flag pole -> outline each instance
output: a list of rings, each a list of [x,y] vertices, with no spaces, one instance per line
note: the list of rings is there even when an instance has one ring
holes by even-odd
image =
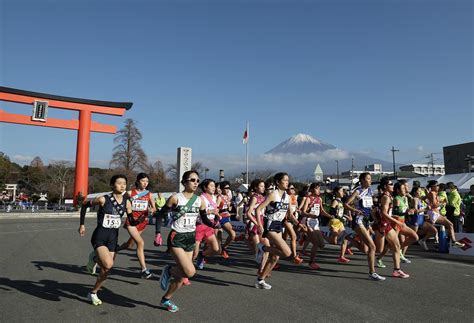
[[[247,134],[246,151],[246,183],[248,186],[249,182],[249,148],[248,150],[249,144],[249,122],[247,122],[247,126],[246,128]]]

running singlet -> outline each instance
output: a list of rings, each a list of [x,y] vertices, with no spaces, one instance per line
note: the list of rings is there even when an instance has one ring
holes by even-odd
[[[149,191],[145,191],[139,192],[134,189],[131,191],[131,195],[130,200],[131,200],[132,208],[133,218],[136,219],[143,217],[146,217],[148,214],[148,207],[150,203],[151,200],[152,202],[152,196],[150,192]]]
[[[194,232],[196,229],[196,224],[199,214],[201,203],[201,199],[197,197],[191,207],[187,208],[186,205],[188,203],[189,199],[186,198],[183,193],[177,193],[176,195],[178,203],[173,213],[181,213],[182,215],[177,219],[172,221],[171,225],[171,229],[179,233]]]
[[[371,211],[371,209],[373,205],[373,193],[370,187],[366,189],[360,188],[357,189],[358,195],[358,202],[356,206],[357,209],[363,212],[364,217],[370,217]]]
[[[206,210],[213,210],[218,209],[218,207],[216,203],[217,198],[213,195],[211,195],[207,193],[203,193],[201,196],[204,201],[206,205]],[[215,219],[215,214],[211,213],[209,214],[207,214],[207,217],[212,223]],[[198,223],[202,223],[202,219],[201,221],[199,217],[198,222]]]
[[[229,196],[222,194],[220,195],[221,199],[221,202],[219,206],[219,213],[222,218],[230,217],[229,209],[230,205],[230,200]]]
[[[312,196],[308,197],[310,200],[308,207],[309,207],[309,213],[314,215],[317,217],[315,218],[308,217],[307,220],[307,225],[312,228],[314,229],[318,229],[319,227],[319,218],[321,211],[322,205],[322,201],[320,197],[319,196],[313,197],[315,196]]]
[[[340,198],[336,198],[337,203],[338,203],[336,207],[335,208],[331,208],[331,215],[335,216],[335,218],[340,219],[342,219],[344,214],[344,205]]]
[[[289,208],[289,196],[285,191],[281,197],[279,191],[275,189],[274,193],[276,197],[276,201],[272,202],[267,206],[264,217],[265,217],[271,222],[281,222],[285,219],[287,212]]]
[[[395,195],[395,199],[398,203],[398,207],[394,208],[393,210],[393,214],[394,216],[403,217],[407,215],[408,207],[408,206],[404,197],[402,196],[397,195],[396,197]]]
[[[253,197],[255,197],[256,201],[255,202],[254,211],[253,209],[252,214],[256,219],[257,217],[256,213],[255,215],[256,209],[265,199],[265,197],[261,194],[253,194],[252,198]],[[254,230],[255,224],[252,222],[250,220],[248,226],[249,230]],[[259,214],[260,219],[263,220],[263,218],[262,214]],[[249,206],[249,205],[246,205],[245,209],[247,210]],[[248,203],[250,204],[250,202]]]
[[[126,210],[126,201],[127,201],[124,197],[121,204],[116,201],[112,194],[104,195],[105,201],[104,206],[99,207],[97,214],[97,228],[104,229],[113,229],[118,231],[121,225],[121,217],[125,214]]]

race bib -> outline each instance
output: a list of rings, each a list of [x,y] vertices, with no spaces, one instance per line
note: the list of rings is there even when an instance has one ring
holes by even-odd
[[[312,208],[311,209],[311,214],[313,214],[317,216],[321,215],[320,214],[320,204],[314,204]]]
[[[148,207],[148,201],[146,200],[133,200],[132,203],[132,211],[146,211]]]
[[[105,228],[112,229],[116,229],[120,228],[121,224],[121,217],[120,215],[110,214],[105,214],[104,217],[102,225]]]
[[[338,218],[342,218],[344,213],[344,209],[342,208],[338,208],[337,215]]]
[[[362,206],[365,208],[371,208],[373,205],[373,201],[372,197],[368,196],[364,196],[363,198],[362,196]]]
[[[271,220],[278,221],[282,222],[286,215],[286,211],[279,211],[275,213],[274,213],[271,218],[273,219]]]
[[[196,215],[190,214],[186,214],[186,215],[182,217],[177,221],[179,221],[181,226],[185,229],[191,230],[192,228],[193,230],[196,228],[197,214]]]

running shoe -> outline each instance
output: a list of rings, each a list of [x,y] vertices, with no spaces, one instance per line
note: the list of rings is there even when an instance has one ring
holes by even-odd
[[[184,278],[183,279],[183,285],[188,286],[192,285],[191,284],[190,280],[188,280],[190,279],[186,277]]]
[[[392,274],[392,277],[401,278],[409,278],[410,276],[410,275],[405,273],[401,270],[394,270]]]
[[[157,233],[155,236],[154,243],[155,247],[156,245],[157,247],[162,245],[162,238],[161,233]]]
[[[164,268],[162,273],[160,277],[160,285],[162,289],[162,290],[166,291],[168,289],[170,281],[171,276],[170,273],[171,266],[170,265],[166,265]]]
[[[224,248],[222,248],[222,252],[221,254],[224,259],[228,259],[229,257],[227,250]]]
[[[280,268],[280,264],[276,263],[278,264],[274,264],[276,265],[273,267],[273,270],[278,270]]]
[[[310,264],[309,262],[309,267],[314,270],[316,270],[320,269],[320,266],[315,263],[316,262],[311,262]]]
[[[200,253],[197,258],[196,262],[198,269],[202,270],[203,269],[204,269],[205,260],[203,256]]]
[[[161,306],[166,308],[169,312],[173,312],[173,313],[178,311],[179,309],[177,305],[173,302],[171,300],[167,300],[165,301],[161,301],[160,304]]]
[[[377,259],[376,262],[376,266],[379,268],[386,268],[386,266],[381,259]]]
[[[344,257],[343,255],[341,258],[340,256],[337,260],[337,262],[342,263],[347,263],[351,261],[349,259]]]
[[[457,241],[455,241],[450,245],[453,247],[460,248],[462,248],[466,245],[463,243],[461,243]]]
[[[89,292],[87,296],[87,299],[95,306],[101,305],[102,303],[102,302],[98,297],[96,293]]]
[[[428,251],[429,250],[425,240],[420,239],[419,241],[418,239],[418,244],[426,251]]]
[[[256,285],[255,283],[255,288],[259,289],[263,289],[268,290],[272,288],[272,286],[264,281],[265,280],[259,280],[261,281],[257,281]]]
[[[402,252],[400,252],[400,260],[404,263],[410,264],[411,262],[411,260],[410,260],[404,256]]]
[[[93,251],[89,254],[88,258],[88,262],[86,266],[87,272],[92,275],[95,275],[96,273],[97,265],[94,259],[95,257],[95,251]]]
[[[141,278],[146,279],[148,279],[152,277],[152,273],[147,269],[146,269],[142,271],[141,274]]]
[[[377,281],[385,281],[386,278],[374,272],[375,273],[369,274],[369,278],[372,280]]]
[[[345,252],[345,254],[352,256],[353,254],[353,250],[352,252],[351,248],[347,248]]]
[[[264,253],[263,247],[265,246],[261,243],[259,243],[257,247],[258,247],[258,250],[256,256],[256,260],[257,264],[261,264]]]
[[[303,262],[303,258],[302,260],[297,254],[293,259],[293,263],[297,264],[301,264]]]

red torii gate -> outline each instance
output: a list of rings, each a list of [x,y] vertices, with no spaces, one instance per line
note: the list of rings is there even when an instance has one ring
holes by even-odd
[[[74,190],[74,201],[81,194],[86,197],[88,192],[89,153],[90,143],[90,132],[110,133],[113,134],[117,132],[117,126],[102,124],[92,121],[92,113],[97,113],[109,115],[122,116],[125,114],[125,110],[131,109],[133,103],[129,102],[111,102],[85,99],[68,97],[28,91],[4,87],[0,87],[0,101],[6,101],[27,104],[36,104],[40,101],[43,112],[49,107],[62,109],[79,111],[79,120],[67,120],[48,118],[43,114],[43,120],[39,121],[33,117],[25,115],[13,114],[0,110],[0,122],[67,129],[74,130],[78,130],[76,153],[76,166]]]

